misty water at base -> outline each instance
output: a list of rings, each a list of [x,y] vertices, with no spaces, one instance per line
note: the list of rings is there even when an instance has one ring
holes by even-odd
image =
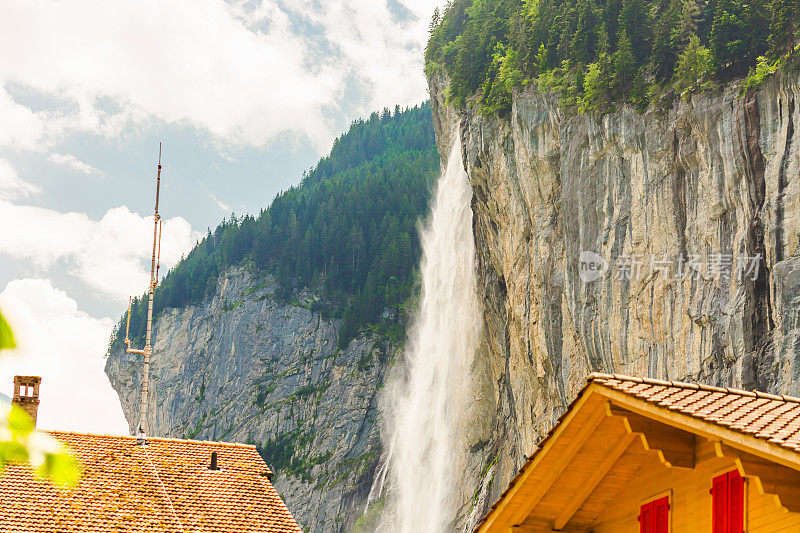
[[[372,501],[383,488],[388,492],[388,502],[379,531],[398,533],[436,533],[448,530],[456,512],[456,497],[459,474],[455,461],[460,451],[470,388],[470,369],[477,344],[480,324],[480,314],[476,290],[476,262],[470,203],[472,192],[463,166],[460,139],[455,135],[445,170],[438,180],[430,214],[421,229],[422,257],[420,270],[422,284],[419,307],[410,325],[403,363],[387,384],[381,404],[385,427],[383,436],[388,459],[379,472],[371,496]]]

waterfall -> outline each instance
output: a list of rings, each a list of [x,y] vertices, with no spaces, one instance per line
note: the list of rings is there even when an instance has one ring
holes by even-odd
[[[468,404],[470,369],[477,343],[480,321],[476,289],[476,262],[470,203],[472,192],[463,166],[459,136],[455,134],[445,171],[438,180],[430,214],[421,229],[422,258],[421,271],[422,286],[419,307],[408,332],[402,378],[388,385],[385,418],[388,437],[390,475],[393,481],[391,529],[398,533],[438,533],[448,530],[456,512],[458,484],[460,477],[456,460],[463,454],[464,414]]]

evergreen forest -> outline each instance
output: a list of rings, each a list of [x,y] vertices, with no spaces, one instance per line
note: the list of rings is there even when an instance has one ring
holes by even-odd
[[[339,341],[342,348],[364,328],[372,327],[401,339],[404,332],[406,315],[404,306],[413,293],[420,252],[416,223],[427,211],[430,191],[439,169],[439,158],[435,146],[430,104],[426,103],[413,108],[388,110],[354,122],[346,133],[336,139],[329,155],[321,159],[315,167],[304,175],[300,184],[280,194],[257,216],[230,217],[208,232],[189,254],[169,271],[156,290],[154,308],[156,318],[164,309],[198,304],[214,292],[219,275],[232,266],[245,264],[275,276],[278,284],[277,298],[289,301],[296,290],[311,287],[322,296],[319,311],[341,318]],[[147,295],[134,299],[131,312],[131,337],[138,344],[145,338]],[[125,320],[121,320],[111,347],[121,348],[125,334]]]
[[[797,44],[800,27],[800,0],[451,0],[442,12],[434,12],[426,54],[426,72],[429,76],[444,71],[449,77],[449,101],[456,106],[477,105],[482,112],[504,114],[510,109],[512,89],[534,82],[559,95],[561,104],[579,111],[607,110],[620,101],[632,102],[640,111],[657,102],[694,91],[718,87],[734,78],[745,77],[745,89],[755,86],[788,60],[797,65]]]

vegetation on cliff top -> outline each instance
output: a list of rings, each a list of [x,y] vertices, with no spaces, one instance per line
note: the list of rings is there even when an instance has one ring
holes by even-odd
[[[409,109],[374,113],[366,120],[355,120],[348,132],[336,139],[330,153],[305,175],[301,183],[279,195],[256,217],[249,215],[239,218],[233,215],[207,234],[181,262],[171,270],[157,288],[155,299],[155,316],[167,308],[176,308],[199,303],[214,292],[219,274],[231,266],[247,263],[275,275],[279,285],[279,296],[289,300],[293,290],[314,286],[333,306],[333,312],[343,318],[339,341],[343,347],[366,325],[384,322],[397,333],[404,328],[404,316],[400,309],[411,293],[420,253],[416,222],[427,210],[430,189],[439,167],[429,102]],[[147,299],[143,297],[134,300],[131,313],[131,339],[142,339],[145,334]],[[123,319],[118,326],[115,345],[121,347],[125,324]],[[390,319],[381,318],[385,308],[396,308]]]
[[[792,49],[800,30],[800,0],[451,0],[441,16],[438,10],[434,13],[426,55],[426,71],[429,75],[443,68],[450,77],[448,99],[459,107],[475,94],[482,112],[502,114],[510,108],[512,88],[537,80],[542,89],[551,89],[560,95],[563,105],[576,107],[580,110],[607,109],[616,101],[628,101],[643,109],[660,96],[705,87],[750,73],[756,77],[775,68],[775,62]]]

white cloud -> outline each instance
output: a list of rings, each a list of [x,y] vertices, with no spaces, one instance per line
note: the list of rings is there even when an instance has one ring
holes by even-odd
[[[11,200],[42,192],[38,186],[25,181],[20,178],[9,160],[0,157],[0,200],[5,199]]]
[[[10,94],[0,85],[0,124],[4,124],[0,131],[0,146],[6,146],[24,149],[35,149],[37,142],[44,136],[44,121],[43,117],[38,116],[30,109],[14,101]]]
[[[326,28],[326,37],[340,49],[344,57],[343,66],[353,71],[368,87],[368,97],[364,111],[385,107],[401,106],[418,103],[426,96],[426,84],[423,74],[423,51],[427,36],[426,29],[428,20],[436,5],[432,3],[412,5],[410,11],[411,19],[403,22],[394,21],[387,2],[355,0],[338,0],[320,3],[315,0],[299,0],[292,4],[301,12],[307,13],[310,19]]]
[[[90,165],[80,160],[75,156],[71,154],[66,154],[52,153],[47,160],[54,164],[67,166],[79,172],[86,174],[102,174],[102,172]]]
[[[58,259],[68,263],[69,271],[87,284],[121,301],[125,301],[129,295],[137,295],[144,292],[148,283],[153,233],[152,216],[143,217],[123,206],[109,209],[99,221],[92,220],[86,214],[73,212],[64,213],[39,207],[17,205],[0,200],[0,227],[18,229],[0,233],[0,251],[15,258],[31,260],[40,269],[50,268]],[[188,221],[179,217],[163,220],[161,259],[162,275],[190,250],[201,235],[193,231]]]
[[[229,212],[231,209],[229,205],[224,203],[217,198],[214,194],[209,195],[211,199],[220,210],[227,212]]]
[[[128,123],[142,123],[145,117],[141,112],[130,110],[126,113],[109,114],[101,112],[88,103],[84,97],[78,100],[68,100],[69,105],[64,106],[60,109],[39,110],[35,111],[15,100],[5,87],[8,80],[4,78],[5,66],[3,62],[5,56],[0,56],[0,125],[0,148],[40,151],[63,140],[70,132],[92,132],[105,136],[118,135]],[[0,18],[0,28],[6,19]],[[6,37],[0,34],[0,42]],[[0,9],[2,9],[2,0],[0,0]]]
[[[319,138],[318,131],[327,129],[321,109],[341,91],[341,79],[329,66],[308,70],[303,40],[289,32],[288,19],[276,8],[272,10],[269,33],[251,32],[220,0],[136,1],[97,2],[90,0],[63,2],[48,0],[5,0],[0,23],[0,48],[17,50],[16,54],[4,54],[0,64],[0,77],[75,104],[87,130],[96,126],[104,114],[96,103],[98,98],[109,98],[119,107],[118,114],[138,113],[169,122],[187,121],[216,135],[238,142],[261,144],[280,131],[297,128]]]
[[[18,279],[8,283],[0,295],[0,306],[13,328],[18,345],[17,349],[0,352],[0,390],[11,395],[14,375],[40,375],[43,379],[40,394],[41,401],[38,413],[38,427],[42,429],[56,429],[98,433],[127,434],[128,429],[119,401],[104,372],[104,356],[114,323],[110,318],[95,318],[78,309],[77,303],[65,293],[55,288],[47,279]]]
[[[356,113],[383,106],[415,104],[426,97],[421,60],[427,22],[435,4],[413,0],[410,19],[398,23],[385,3],[372,0],[295,0],[287,13],[277,0],[226,2],[219,0],[121,0],[102,2],[91,0],[1,0],[3,15],[0,19],[0,49],[16,51],[0,56],[0,88],[12,84],[61,102],[55,110],[33,111],[0,89],[0,146],[40,150],[72,131],[88,131],[112,136],[126,126],[156,119],[171,123],[189,123],[229,142],[262,145],[282,131],[298,131],[306,134],[321,148],[326,148],[338,128],[331,115],[346,101],[360,100]],[[364,95],[346,94],[354,82],[367,89]],[[308,27],[298,30],[297,18],[302,17]]]

